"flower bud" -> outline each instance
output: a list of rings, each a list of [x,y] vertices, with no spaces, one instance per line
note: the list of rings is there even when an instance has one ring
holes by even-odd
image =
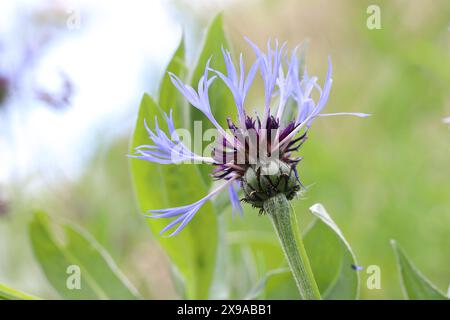
[[[279,160],[271,160],[271,162],[266,165],[253,165],[248,167],[242,180],[243,189],[245,194],[243,201],[250,203],[255,207],[260,208],[263,212],[263,202],[280,193],[284,193],[287,199],[291,200],[300,189],[300,183],[295,173],[294,167],[283,161]]]

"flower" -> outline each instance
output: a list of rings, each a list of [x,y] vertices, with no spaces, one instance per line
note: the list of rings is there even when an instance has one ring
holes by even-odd
[[[290,201],[302,187],[297,170],[297,164],[302,159],[293,155],[307,139],[307,133],[315,118],[327,116],[342,115],[369,116],[362,113],[322,113],[330,93],[332,81],[331,77],[332,67],[330,58],[326,79],[322,89],[319,85],[316,77],[310,77],[306,70],[300,75],[297,48],[287,55],[285,42],[281,45],[276,41],[274,46],[268,41],[266,53],[248,39],[247,40],[257,56],[255,61],[246,74],[242,53],[239,57],[239,70],[235,67],[229,51],[222,49],[227,74],[211,68],[207,62],[203,75],[199,81],[197,90],[184,83],[174,74],[169,74],[174,85],[191,105],[201,111],[217,129],[219,137],[210,157],[205,157],[194,153],[184,144],[176,133],[172,117],[172,110],[165,118],[171,138],[159,128],[157,120],[154,130],[149,129],[146,122],[146,127],[153,144],[136,147],[136,153],[132,157],[162,164],[170,164],[191,161],[199,161],[210,164],[213,168],[211,178],[224,182],[202,198],[191,204],[172,208],[149,210],[147,218],[174,218],[160,233],[172,230],[170,236],[178,234],[189,222],[203,205],[221,191],[228,189],[233,212],[242,211],[241,202],[238,196],[238,189],[242,187],[244,194],[243,201],[262,209],[264,201],[279,193],[284,193]],[[218,79],[222,80],[232,93],[238,113],[238,125],[228,118],[228,130],[223,129],[213,115],[209,101],[208,90],[212,83]],[[258,70],[264,83],[264,113],[261,119],[256,111],[254,116],[249,115],[244,108],[245,99]],[[281,121],[289,102],[293,102],[296,109],[296,116],[284,125]],[[314,100],[311,95],[315,89],[318,94],[318,99]],[[274,112],[273,101],[277,97],[277,108]]]

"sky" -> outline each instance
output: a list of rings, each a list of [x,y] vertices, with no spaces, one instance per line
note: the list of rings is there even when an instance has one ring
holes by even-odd
[[[23,42],[22,34],[25,29],[33,30],[26,13],[49,3],[60,7],[61,23],[65,25],[23,81],[17,94],[9,99],[6,110],[0,111],[0,183],[18,183],[33,176],[45,181],[62,178],[74,179],[82,172],[83,164],[95,152],[96,142],[108,143],[109,138],[128,130],[133,122],[143,92],[155,91],[157,80],[181,36],[181,28],[162,1],[134,1],[131,6],[129,1],[88,1],[80,0],[71,2],[57,1],[0,1],[0,34],[6,41],[0,63],[0,67],[11,65],[17,56],[17,50]],[[54,90],[58,85],[58,76],[61,71],[68,75],[74,84],[74,92],[71,104],[66,108],[54,110],[30,97],[29,78],[35,79],[41,86]]]

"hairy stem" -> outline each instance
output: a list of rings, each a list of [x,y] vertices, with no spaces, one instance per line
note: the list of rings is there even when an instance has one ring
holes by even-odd
[[[281,193],[264,202],[264,210],[269,214],[277,235],[280,241],[281,245],[289,266],[294,278],[302,299],[309,300],[314,300],[321,299],[320,293],[314,277],[298,226],[296,217],[285,195]]]

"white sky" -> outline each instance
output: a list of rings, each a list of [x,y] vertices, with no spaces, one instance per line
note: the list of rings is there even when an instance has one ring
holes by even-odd
[[[41,81],[51,85],[59,68],[64,70],[74,82],[76,90],[72,105],[65,110],[53,110],[45,106],[29,108],[25,106],[37,102],[29,99],[19,99],[11,104],[7,116],[0,112],[0,146],[0,182],[18,182],[31,175],[36,175],[41,178],[52,179],[62,175],[69,178],[75,178],[83,166],[83,161],[92,153],[93,141],[100,136],[104,138],[128,128],[137,111],[139,101],[143,92],[157,87],[151,77],[159,74],[176,46],[181,34],[181,29],[167,12],[160,0],[144,1],[91,1],[77,0],[68,7],[75,9],[81,8],[81,26],[79,30],[68,30],[66,35],[56,41],[40,64],[37,73]],[[0,6],[0,29],[4,34],[15,8],[23,8],[28,3],[35,5],[39,1],[1,1]]]
[[[144,92],[154,93],[164,68],[178,44],[182,30],[181,24],[174,20],[176,16],[168,11],[171,1],[181,1],[182,7],[188,5],[195,12],[202,12],[212,16],[219,8],[223,8],[235,0],[136,0],[132,1],[106,0],[18,0],[14,1],[0,1],[0,38],[7,39],[6,57],[0,54],[0,68],[7,68],[15,58],[14,47],[20,50],[20,35],[27,22],[17,23],[17,13],[29,12],[36,8],[51,5],[62,9],[63,34],[48,48],[33,73],[40,82],[50,88],[59,82],[58,72],[63,70],[76,85],[71,107],[61,110],[55,110],[29,97],[32,90],[25,85],[19,98],[11,99],[6,113],[0,110],[0,185],[10,183],[30,187],[61,179],[74,179],[81,173],[86,160],[95,152],[95,142],[108,143],[110,137],[129,132],[136,116],[139,102]],[[80,15],[80,28],[71,30],[66,25],[75,13]]]

